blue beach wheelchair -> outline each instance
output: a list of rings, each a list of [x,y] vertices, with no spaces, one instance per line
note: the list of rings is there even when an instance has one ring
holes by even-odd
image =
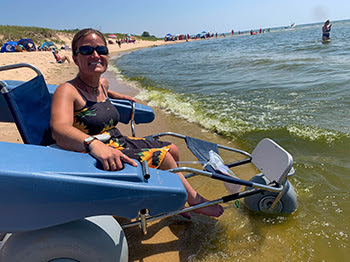
[[[0,81],[0,110],[0,121],[14,121],[25,144],[0,142],[0,194],[1,202],[0,228],[2,244],[0,248],[0,261],[128,261],[128,246],[123,230],[133,226],[140,226],[143,232],[147,234],[147,223],[219,203],[223,203],[243,198],[246,206],[255,212],[274,213],[293,213],[297,206],[296,193],[287,178],[294,173],[292,156],[275,142],[267,138],[260,141],[251,154],[240,150],[170,132],[160,133],[146,137],[148,139],[158,139],[167,136],[183,139],[202,167],[201,169],[184,166],[165,171],[148,168],[146,161],[135,167],[126,164],[123,170],[111,173],[103,170],[97,161],[87,154],[63,150],[54,145],[50,130],[50,110],[52,95],[57,86],[47,84],[39,70],[30,64],[18,64],[0,67],[0,71],[22,68],[30,68],[37,73],[36,77],[26,82],[7,80]],[[179,178],[175,173],[181,171],[188,177],[201,175],[236,186],[236,191],[220,198],[195,206],[183,208],[186,202],[187,194]],[[131,130],[134,137],[136,124],[153,122],[155,116],[152,108],[140,104],[117,100],[111,100],[120,113],[120,122],[131,125]],[[259,173],[248,181],[237,178],[230,169],[250,163],[256,167]],[[233,154],[243,155],[243,159],[228,163],[224,163],[220,156],[221,149]],[[132,221],[121,226],[112,216],[128,218]]]

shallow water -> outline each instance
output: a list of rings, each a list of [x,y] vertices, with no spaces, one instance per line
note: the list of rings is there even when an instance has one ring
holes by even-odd
[[[270,33],[213,39],[139,50],[118,58],[111,70],[120,72],[124,80],[137,82],[142,89],[138,98],[188,121],[199,125],[206,131],[223,135],[228,143],[233,140],[250,153],[258,141],[265,137],[270,137],[285,148],[293,155],[296,175],[290,179],[298,196],[298,209],[293,215],[272,217],[257,215],[247,211],[244,207],[227,209],[208,239],[202,245],[201,251],[190,259],[197,261],[342,261],[349,246],[349,224],[350,208],[349,193],[350,171],[350,39],[350,21],[340,21],[333,24],[330,44],[321,42],[321,24],[300,26],[290,30],[274,30]],[[211,185],[198,184],[206,193],[213,190]]]

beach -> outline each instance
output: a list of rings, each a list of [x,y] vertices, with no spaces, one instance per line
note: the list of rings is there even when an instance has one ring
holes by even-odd
[[[185,42],[168,46],[175,42],[140,42],[135,44],[125,44],[121,49],[116,45],[110,45],[110,61],[108,70],[103,76],[108,79],[112,90],[136,97],[137,101],[151,106],[157,118],[150,124],[136,125],[136,137],[169,131],[252,152],[259,141],[266,137],[275,141],[292,155],[295,175],[288,179],[293,186],[298,200],[297,210],[291,214],[268,215],[255,213],[248,210],[242,200],[238,204],[231,202],[223,204],[225,212],[218,220],[191,212],[192,219],[188,220],[178,215],[164,220],[148,223],[148,235],[142,235],[139,227],[124,229],[128,241],[130,261],[218,261],[342,261],[349,246],[349,172],[350,124],[347,120],[350,110],[349,72],[350,56],[349,44],[350,20],[335,22],[331,42],[326,44],[321,41],[320,32],[321,24],[298,26],[292,29],[276,29],[264,34],[216,38],[210,40]],[[48,84],[59,84],[76,76],[77,68],[72,64],[57,64],[51,53],[0,54],[0,65],[23,62],[32,64],[40,68]],[[193,188],[209,200],[220,198],[227,193],[222,182],[201,176],[188,179]],[[0,137],[2,141],[22,143],[14,123],[0,123]],[[20,71],[0,72],[0,79],[26,80],[33,76],[28,68]],[[233,171],[241,179],[248,180],[257,173],[255,169],[244,167],[233,167]],[[182,142],[172,137],[172,141],[180,148],[181,160],[194,160]],[[118,123],[118,127],[124,135],[131,135],[130,126]],[[117,218],[121,225],[129,221],[122,218]],[[61,51],[60,55],[72,55],[68,52]],[[227,155],[222,154],[223,160],[228,160]],[[230,158],[229,162],[239,160]],[[137,48],[137,52],[128,52]]]
[[[40,70],[48,84],[58,85],[75,77],[78,72],[78,68],[71,59],[71,63],[66,62],[61,64],[56,62],[51,51],[39,51],[35,52],[26,52],[4,53],[0,53],[0,66],[22,63],[27,63],[36,67]],[[120,49],[116,44],[112,45],[108,45],[111,56],[114,56],[121,52],[124,52],[136,49],[166,44],[164,41],[137,41],[134,45],[133,43],[123,44]],[[36,76],[36,74],[33,70],[26,68],[17,69],[0,72],[0,80],[14,80],[27,81]],[[12,123],[8,123],[0,122],[0,137],[1,141],[16,142],[21,142],[21,140],[14,124]],[[72,55],[70,51],[61,50],[59,53],[61,57],[66,56],[71,57]],[[70,43],[69,38],[66,43]],[[135,94],[136,93],[130,90],[131,93]]]
[[[150,223],[148,227],[148,235],[143,235],[139,227],[130,228],[125,230],[129,248],[129,261],[187,261],[189,256],[194,255],[199,249],[201,244],[205,239],[205,235],[210,233],[217,221],[216,219],[209,218],[194,214],[192,220],[188,220],[178,216]],[[41,52],[5,53],[0,53],[0,66],[21,63],[27,63],[33,65],[39,69],[43,75],[47,83],[57,85],[75,77],[78,71],[77,67],[73,62],[60,64],[55,62],[53,55],[50,51],[43,51]],[[140,125],[136,127],[137,135],[142,136],[159,132],[170,131],[175,127],[176,131],[182,130],[188,126],[188,122],[184,120],[175,121],[174,118],[155,108],[156,120],[151,125]],[[108,45],[110,52],[110,57],[117,56],[119,53],[141,48],[152,47],[167,44],[171,44],[174,42],[152,41],[138,41],[135,43],[123,44],[120,49],[117,45]],[[22,143],[19,133],[14,123],[4,122],[0,122],[0,141]],[[17,80],[26,81],[36,76],[33,70],[24,68],[0,72],[0,80]],[[106,72],[104,76],[110,80],[110,88],[118,92],[133,95],[137,95],[138,91],[127,86],[116,79],[113,74]],[[125,134],[130,134],[130,126],[119,123],[118,128]],[[63,56],[66,55],[71,57],[71,52],[62,50],[59,55]],[[201,133],[201,128],[197,127],[191,130],[196,133]],[[121,224],[128,222],[126,219],[119,218]]]

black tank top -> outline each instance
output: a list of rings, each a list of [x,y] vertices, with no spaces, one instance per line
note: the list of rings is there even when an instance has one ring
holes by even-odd
[[[80,90],[76,88],[82,97],[86,102],[85,106],[82,109],[74,111],[74,115],[73,126],[77,128],[83,132],[87,134],[92,135],[100,134],[111,129],[115,128],[118,123],[119,119],[119,113],[108,98],[105,89],[101,84],[103,92],[106,96],[106,99],[100,102],[92,101],[86,99],[86,98]]]

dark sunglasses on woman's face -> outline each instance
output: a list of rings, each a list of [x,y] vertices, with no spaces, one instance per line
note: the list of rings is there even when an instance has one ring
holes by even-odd
[[[108,48],[105,46],[98,46],[94,47],[87,45],[83,46],[79,47],[80,48],[76,50],[76,56],[79,53],[83,55],[89,55],[93,54],[94,50],[100,55],[108,55]]]

